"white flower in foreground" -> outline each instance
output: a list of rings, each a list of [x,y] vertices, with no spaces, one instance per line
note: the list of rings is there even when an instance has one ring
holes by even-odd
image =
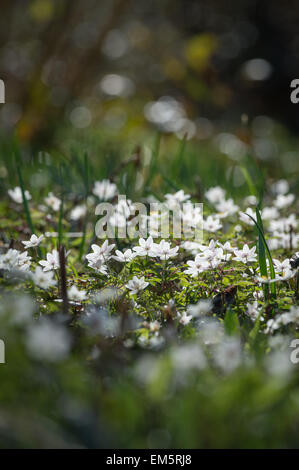
[[[23,201],[21,188],[19,187],[15,187],[14,189],[10,189],[8,190],[8,194],[14,202],[19,203],[17,204],[22,204]],[[26,189],[25,192],[25,196],[27,201],[32,199],[31,195],[30,194]]]
[[[290,351],[281,351],[277,350],[272,352],[265,357],[265,364],[267,371],[271,376],[278,377],[281,379],[285,379],[291,374],[293,365],[290,359]]]
[[[221,229],[222,227],[222,225],[218,217],[214,217],[211,215],[210,215],[207,217],[208,218],[203,220],[203,229],[208,231],[211,232],[215,232]]]
[[[86,291],[84,290],[80,290],[75,286],[77,285],[72,285],[68,290],[68,298],[71,300],[78,302],[80,302],[86,299],[87,298]]]
[[[193,369],[201,370],[205,368],[207,364],[206,358],[204,353],[202,349],[197,343],[192,343],[178,346],[171,350],[171,359],[174,366],[176,368],[181,372],[184,372]]]
[[[291,205],[295,199],[295,198],[294,194],[282,195],[284,194],[279,194],[275,200],[274,199],[274,204],[278,209],[282,209]]]
[[[117,256],[112,256],[112,258],[120,262],[129,262],[133,260],[137,255],[136,253],[132,252],[132,250],[130,249],[128,249],[123,252],[122,252],[118,250],[115,251],[116,255]]]
[[[44,237],[42,234],[40,237],[38,237],[34,234],[33,234],[30,239],[29,241],[22,241],[26,249],[33,247],[37,247],[39,246],[41,242]]]
[[[179,248],[178,246],[173,248],[172,249],[170,243],[165,241],[166,240],[161,240],[161,242],[160,243],[155,245],[153,252],[154,256],[156,256],[165,261],[171,258],[173,258],[177,256]]]
[[[156,245],[153,241],[153,239],[151,235],[147,240],[146,240],[142,238],[139,239],[139,246],[133,247],[133,249],[139,257],[140,256],[155,256],[155,254],[153,252]]]
[[[27,334],[26,343],[28,349],[31,355],[40,360],[54,361],[54,362],[62,360],[68,355],[71,345],[71,339],[67,330],[64,326],[56,324],[49,320],[44,318],[34,325],[30,327]]]
[[[48,289],[48,288],[56,285],[57,281],[53,278],[54,276],[53,271],[44,272],[41,267],[37,265],[35,272],[31,274],[31,278],[35,285],[42,288],[43,289]]]
[[[190,323],[190,322],[192,319],[192,315],[188,315],[185,311],[181,313],[183,314],[178,313],[179,323],[185,326]]]
[[[96,196],[102,201],[106,201],[113,198],[117,193],[117,186],[113,183],[106,179],[105,179],[101,181],[96,181],[92,192]]]
[[[212,308],[213,305],[211,300],[201,300],[196,304],[192,305],[188,305],[187,309],[187,313],[188,313],[194,317],[204,316],[211,312]]]
[[[60,209],[61,201],[60,199],[55,196],[52,192],[49,192],[48,196],[44,198],[46,203],[52,210],[56,212]]]
[[[236,368],[240,366],[242,358],[241,351],[241,345],[239,339],[233,338],[227,338],[222,342],[215,347],[214,358],[216,365],[222,369],[225,373],[229,373],[233,372]]]
[[[210,203],[215,204],[220,202],[224,200],[225,198],[225,190],[218,186],[210,188],[205,194],[206,199],[207,198]]]
[[[46,260],[39,261],[39,264],[44,267],[43,268],[44,272],[45,272],[58,269],[60,264],[59,263],[59,255],[57,250],[53,248],[52,252],[48,253],[47,252]]]
[[[85,205],[79,205],[75,207],[74,207],[71,212],[70,215],[70,219],[75,221],[79,220],[85,216],[87,210]]]
[[[144,277],[143,275],[140,279],[136,276],[134,276],[133,279],[128,282],[125,286],[131,291],[130,294],[131,295],[136,294],[140,291],[146,288],[149,284],[150,283],[146,282]]]
[[[235,256],[233,258],[234,260],[239,261],[243,263],[253,262],[257,261],[256,246],[255,246],[250,249],[248,245],[246,244],[245,243],[242,250],[236,249],[234,251]]]

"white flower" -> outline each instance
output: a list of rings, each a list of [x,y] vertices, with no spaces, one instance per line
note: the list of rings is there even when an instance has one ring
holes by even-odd
[[[258,306],[259,308],[258,301],[256,300],[252,303],[247,303],[247,310],[246,314],[251,318],[251,320],[255,321],[258,317],[259,313]],[[263,320],[263,317],[261,317],[261,320]]]
[[[80,219],[86,215],[86,206],[84,205],[79,205],[75,207],[74,207],[71,212],[70,215],[70,219],[76,221]]]
[[[265,357],[265,363],[268,373],[274,377],[278,377],[282,379],[285,379],[291,374],[293,365],[290,359],[290,353],[287,351],[281,351],[277,350],[272,352]]]
[[[33,247],[35,247],[39,246],[41,242],[44,237],[42,234],[40,237],[38,237],[34,234],[33,234],[30,239],[29,241],[22,241],[26,249]]]
[[[258,277],[257,278],[258,282],[262,283],[263,284],[269,284],[281,281],[285,281],[290,279],[296,275],[296,271],[291,269],[285,269],[280,277],[278,274],[276,277],[272,279],[264,276]]]
[[[187,261],[187,265],[190,267],[183,271],[187,274],[189,274],[193,277],[197,277],[198,275],[199,274],[209,269],[209,265],[208,261],[204,259],[201,255],[197,254],[194,261],[192,260]]]
[[[4,255],[0,255],[0,269],[9,270],[7,271],[13,270],[28,271],[30,267],[31,262],[31,258],[26,251],[22,253],[20,251],[13,249],[9,249]]]
[[[190,323],[190,322],[192,319],[192,315],[188,315],[185,311],[183,312],[181,313],[183,314],[178,313],[179,323],[185,326]]]
[[[59,262],[59,255],[57,250],[53,248],[52,252],[48,253],[47,252],[46,260],[39,261],[39,264],[44,267],[43,268],[44,272],[51,271],[49,270],[54,270],[58,269],[60,265]]]
[[[276,219],[279,217],[279,213],[276,207],[265,207],[261,212],[261,216],[263,220],[269,220]]]
[[[117,188],[115,184],[106,179],[105,179],[101,181],[96,181],[93,190],[93,194],[103,201],[106,201],[113,198],[117,193]]]
[[[235,257],[233,257],[234,260],[239,261],[243,263],[253,262],[257,261],[256,246],[255,246],[250,249],[247,244],[245,244],[242,250],[236,249],[234,251]]]
[[[183,372],[194,369],[201,370],[205,368],[207,363],[204,353],[199,345],[195,343],[190,343],[192,344],[187,344],[180,346],[175,347],[171,352],[171,359],[175,367],[181,372]]]
[[[225,190],[218,186],[210,188],[205,194],[205,196],[209,201],[210,203],[215,204],[220,202],[225,199]]]
[[[155,253],[154,255],[153,251],[156,245],[153,241],[153,239],[150,235],[147,240],[145,240],[142,238],[139,239],[139,246],[133,247],[133,249],[139,257],[140,256],[155,256]]]
[[[110,252],[111,254],[111,252],[115,246],[114,244],[109,245],[108,240],[105,240],[105,241],[102,246],[99,246],[95,244],[92,244],[91,249],[92,247],[93,253],[86,254],[86,258],[88,261],[88,266],[96,270],[100,270],[102,268],[106,261],[108,261],[111,257]]]
[[[253,220],[247,215],[250,215],[255,221],[256,219],[256,215],[250,207],[249,207],[244,211],[246,212],[239,212],[239,216],[240,220],[241,221],[249,225],[253,226],[254,224]]]
[[[174,194],[167,194],[166,193],[165,198],[167,202],[167,207],[168,205],[169,209],[173,209],[177,208],[181,204],[185,202],[189,199],[190,199],[190,195],[186,194],[185,194],[183,190],[180,190]]]
[[[208,231],[211,232],[215,232],[221,229],[222,227],[222,225],[218,217],[214,217],[211,215],[210,215],[207,217],[208,218],[203,220],[203,229]]]
[[[13,189],[9,189],[8,192],[9,195],[13,201],[19,204],[21,204],[23,203],[22,192],[20,187],[16,187]],[[26,189],[25,192],[25,196],[27,201],[32,199],[31,195],[30,194]]]
[[[55,196],[52,192],[49,192],[48,196],[45,199],[46,204],[54,211],[56,212],[60,209],[61,201],[60,199]]]
[[[216,346],[214,354],[214,359],[217,366],[221,368],[224,372],[229,373],[233,372],[236,368],[240,366],[242,357],[241,354],[241,345],[239,339],[233,338],[227,338]]]
[[[133,279],[128,282],[125,286],[131,291],[130,294],[131,295],[136,294],[141,290],[145,289],[149,284],[150,283],[146,282],[144,277],[143,275],[140,279],[136,276],[134,276]]]
[[[112,256],[112,258],[120,262],[129,262],[133,260],[137,255],[136,253],[132,252],[132,250],[130,249],[128,249],[124,251],[124,253],[118,250],[115,251],[116,255],[117,256]]]
[[[278,273],[283,273],[287,270],[289,270],[291,269],[290,260],[288,259],[286,259],[282,262],[281,262],[277,259],[273,259],[273,262],[275,267],[275,271]]]
[[[53,279],[53,275],[54,276],[52,271],[46,272],[43,271],[41,267],[37,266],[35,272],[31,274],[31,278],[35,285],[44,289],[48,289],[48,288],[56,285],[57,281]]]
[[[150,331],[154,332],[158,332],[160,330],[161,326],[161,324],[156,320],[154,321],[153,321],[149,323],[149,327]]]
[[[171,247],[170,243],[165,241],[166,240],[161,240],[161,242],[160,243],[155,245],[152,256],[156,256],[160,258],[160,260],[167,260],[171,258],[173,258],[177,256],[179,247],[177,247],[171,248]]]
[[[278,209],[282,209],[291,205],[295,199],[295,198],[294,194],[290,194],[286,195],[282,194],[279,194],[274,201],[274,204]]]
[[[257,204],[257,200],[256,196],[252,195],[247,196],[244,200],[244,204],[246,205],[250,205],[249,206],[251,205],[256,206]]]
[[[239,206],[235,205],[233,199],[229,198],[231,199],[225,200],[225,199],[216,204],[215,206],[218,212],[218,217],[223,218],[234,214],[239,210]]]
[[[68,295],[69,299],[78,302],[80,302],[86,299],[87,295],[85,290],[80,290],[75,286],[77,285],[72,285],[68,290]]]
[[[63,360],[69,352],[71,344],[71,339],[69,334],[65,327],[54,323],[47,319],[44,318],[35,325],[31,326],[27,334],[26,344],[29,351],[37,360],[58,361]]]
[[[289,190],[289,185],[287,181],[288,180],[282,179],[273,184],[272,187],[273,191],[277,194],[286,194]]]
[[[188,305],[187,309],[187,313],[188,313],[194,317],[204,316],[208,314],[211,310],[213,305],[211,300],[201,300],[196,304],[192,305]]]

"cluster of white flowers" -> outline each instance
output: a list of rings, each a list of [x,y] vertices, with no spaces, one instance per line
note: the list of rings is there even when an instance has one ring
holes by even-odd
[[[100,246],[93,243],[91,247],[93,252],[86,255],[86,259],[88,260],[88,266],[97,271],[103,274],[107,274],[107,269],[106,264],[111,258],[111,252],[115,246],[114,244],[109,245],[108,239]]]
[[[185,271],[186,274],[189,274],[193,277],[197,277],[201,273],[216,268],[220,265],[222,261],[228,261],[231,255],[230,253],[224,253],[231,250],[230,245],[222,245],[217,241],[211,240],[208,246],[203,245],[199,244],[198,246],[200,253],[196,254],[194,261],[192,260],[187,261],[187,265],[189,266]],[[194,247],[191,248],[194,249]]]
[[[14,249],[10,249],[4,254],[0,254],[0,269],[11,271],[15,270],[26,271],[30,270],[31,262],[31,257],[29,256],[27,251],[21,253],[19,250]]]
[[[299,307],[297,306],[292,306],[289,311],[286,312],[278,315],[274,318],[271,319],[267,321],[267,324],[266,333],[273,333],[274,331],[279,329],[280,327],[285,326],[291,323],[293,323],[297,325],[299,324]]]

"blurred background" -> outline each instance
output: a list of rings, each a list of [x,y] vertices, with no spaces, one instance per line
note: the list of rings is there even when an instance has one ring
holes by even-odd
[[[0,108],[1,129],[6,134],[15,130],[21,142],[29,142],[35,148],[50,147],[61,142],[61,133],[93,129],[104,130],[133,139],[152,127],[181,136],[186,134],[197,139],[208,139],[219,129],[229,133],[233,128],[237,137],[245,144],[250,137],[245,126],[253,127],[258,154],[265,159],[275,151],[267,139],[273,128],[273,119],[296,133],[299,129],[299,114],[296,106],[290,102],[290,81],[298,76],[299,34],[299,4],[295,0],[266,2],[255,0],[206,1],[194,0],[24,0],[20,1],[2,0],[0,24],[0,74],[6,85],[6,104]],[[242,146],[237,140],[230,141],[228,134],[222,138],[222,146]]]

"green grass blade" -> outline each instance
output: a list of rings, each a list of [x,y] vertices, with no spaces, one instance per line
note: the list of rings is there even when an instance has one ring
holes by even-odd
[[[254,223],[257,228],[263,242],[265,250],[267,254],[269,262],[270,271],[270,275],[271,279],[275,279],[275,272],[273,263],[271,253],[267,244],[263,231],[257,222],[253,217],[246,213],[246,214]],[[275,298],[276,298],[276,288],[275,283],[271,283],[270,286],[271,295]]]
[[[28,202],[26,198],[24,184],[21,169],[20,164],[17,160],[16,163],[17,171],[19,182],[20,188],[21,188],[23,204],[26,217],[28,225],[29,226],[32,233],[34,235],[35,231],[31,216],[29,207]]]
[[[89,192],[89,165],[88,156],[86,152],[84,155],[84,171],[83,176],[85,187],[85,199],[86,209],[87,209],[87,200]],[[86,234],[88,222],[88,215],[87,210],[86,210],[86,214],[83,227],[83,232],[80,246],[79,251],[79,261],[82,260],[83,253],[86,239]]]
[[[251,195],[257,196],[257,191],[255,186],[252,180],[251,176],[249,172],[245,166],[240,166],[241,171],[245,180],[247,184]]]
[[[267,263],[266,260],[266,253],[264,245],[263,240],[258,230],[258,241],[257,245],[258,253],[259,260],[260,272],[262,276],[268,277]],[[259,209],[256,206],[256,212],[257,222],[260,226],[264,235],[264,230],[262,221]],[[269,294],[269,286],[267,285],[263,285],[264,293],[265,298],[268,298]]]

